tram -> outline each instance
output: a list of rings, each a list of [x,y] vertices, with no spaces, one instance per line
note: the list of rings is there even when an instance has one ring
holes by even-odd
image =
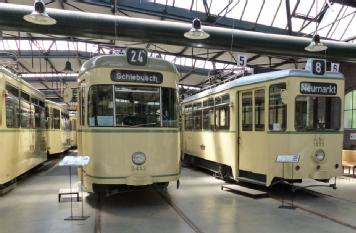
[[[0,146],[1,150],[0,157],[1,161],[0,166],[0,188],[4,187],[15,182],[17,177],[45,161],[47,159],[46,150],[45,115],[45,96],[30,85],[5,68],[0,67]]]
[[[47,122],[46,126],[47,130],[47,152],[49,156],[53,155],[63,153],[70,149],[71,145],[70,143],[69,114],[64,105],[48,100],[45,101],[46,106],[46,110]]]
[[[76,148],[77,146],[77,119],[76,112],[69,112],[69,120],[70,140],[70,144],[71,148]]]
[[[78,150],[78,155],[85,155],[91,158],[89,165],[85,167],[83,179],[85,188],[90,192],[109,192],[115,190],[125,190],[153,184],[165,188],[170,181],[178,181],[180,174],[180,141],[178,125],[178,109],[177,93],[178,73],[174,65],[161,59],[147,57],[147,50],[129,48],[124,56],[118,56],[108,55],[95,57],[83,64],[78,78],[79,86]]]
[[[267,186],[283,181],[296,182],[301,182],[305,179],[313,179],[326,182],[331,178],[341,175],[341,156],[343,139],[342,110],[344,99],[344,79],[342,73],[332,72],[317,72],[306,70],[284,70],[242,77],[211,88],[184,99],[182,105],[183,117],[182,152],[187,163],[204,167],[213,170],[225,178],[245,181]]]

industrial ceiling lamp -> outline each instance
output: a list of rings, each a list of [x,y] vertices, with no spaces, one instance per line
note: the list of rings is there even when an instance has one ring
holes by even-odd
[[[71,64],[69,60],[67,60],[65,64],[65,67],[63,71],[64,73],[68,73],[73,72],[73,70],[71,66]]]
[[[34,9],[31,14],[30,14],[23,16],[23,19],[30,23],[42,25],[52,25],[56,24],[56,20],[52,18],[47,14],[43,0],[35,0],[34,7]]]
[[[306,51],[311,52],[319,52],[327,50],[328,47],[321,42],[320,41],[320,36],[317,34],[315,34],[312,39],[312,42],[306,47],[305,48]]]
[[[305,48],[306,51],[311,52],[319,52],[327,50],[328,47],[321,42],[320,41],[320,37],[318,34],[318,23],[317,19],[318,15],[318,1],[316,1],[316,17],[315,15],[316,24],[315,33],[310,44],[306,47]]]
[[[184,33],[184,37],[195,40],[200,39],[205,39],[209,38],[210,35],[208,33],[204,32],[202,28],[201,27],[201,22],[199,18],[194,18],[192,22],[192,27],[189,32]]]

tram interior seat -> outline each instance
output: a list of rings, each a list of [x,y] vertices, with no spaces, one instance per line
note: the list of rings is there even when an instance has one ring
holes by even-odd
[[[349,172],[353,171],[352,172],[353,177],[355,177],[356,161],[356,150],[343,150],[342,155],[342,161],[343,173],[346,167],[347,169],[348,167],[348,174],[352,174]]]

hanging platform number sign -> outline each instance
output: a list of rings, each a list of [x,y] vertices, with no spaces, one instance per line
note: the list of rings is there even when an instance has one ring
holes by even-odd
[[[147,61],[147,52],[145,49],[135,48],[128,48],[127,51],[127,60],[129,64],[134,65],[138,65],[142,66],[146,65]]]
[[[313,74],[318,75],[324,75],[326,67],[325,60],[313,59],[312,62],[312,70]]]

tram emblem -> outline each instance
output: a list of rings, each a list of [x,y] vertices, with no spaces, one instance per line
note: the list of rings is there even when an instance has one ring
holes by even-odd
[[[325,143],[325,141],[323,137],[319,136],[314,136],[314,146],[317,147],[324,147]]]

